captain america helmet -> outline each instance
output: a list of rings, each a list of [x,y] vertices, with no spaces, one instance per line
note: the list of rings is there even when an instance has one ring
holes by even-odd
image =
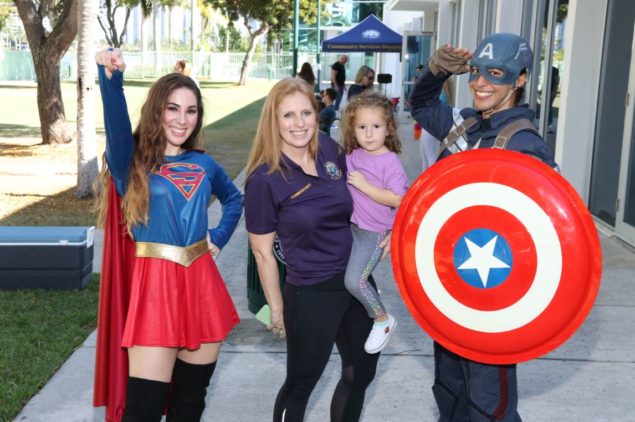
[[[523,69],[530,71],[533,61],[533,53],[527,41],[518,35],[509,33],[495,33],[484,38],[476,49],[470,62],[470,73],[469,80],[472,81],[476,79],[481,75],[490,82],[497,85],[506,85],[510,84],[515,86],[517,80]]]

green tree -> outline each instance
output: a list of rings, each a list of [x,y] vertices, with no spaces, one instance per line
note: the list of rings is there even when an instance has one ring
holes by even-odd
[[[246,46],[243,39],[240,33],[233,25],[230,24],[226,26],[219,25],[217,26],[218,36],[218,45],[224,49],[227,45],[227,49],[231,51],[246,51]],[[227,34],[229,34],[229,40],[227,40]]]
[[[152,6],[152,0],[100,0],[98,21],[101,28],[109,45],[118,48],[122,46],[132,8],[141,5],[144,17],[149,16]],[[117,30],[115,15],[119,10],[123,10],[124,14],[124,20],[121,31]]]
[[[0,31],[2,31],[10,14],[11,8],[11,2],[8,0],[1,0],[0,3]]]
[[[221,10],[229,17],[230,22],[241,20],[249,32],[249,43],[241,69],[239,85],[243,85],[246,83],[250,65],[258,42],[271,31],[279,33],[292,27],[293,23],[293,0],[205,0],[205,3]],[[316,0],[300,0],[300,16],[303,21],[308,24],[315,22],[318,13]],[[323,6],[332,0],[322,0]]]
[[[61,93],[60,80],[60,61],[75,38],[78,30],[78,8],[79,0],[42,1],[28,0],[13,0],[23,24],[31,52],[38,84],[37,89],[37,99],[43,144],[66,143],[72,140],[74,132],[66,124],[64,106]]]

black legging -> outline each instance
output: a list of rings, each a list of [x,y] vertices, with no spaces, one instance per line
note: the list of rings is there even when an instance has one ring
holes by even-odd
[[[330,412],[332,422],[353,422],[359,419],[364,401],[366,389],[374,378],[379,355],[365,353],[364,345],[373,323],[360,303],[349,294],[344,287],[344,272],[317,286],[299,287],[286,284],[283,295],[284,303],[284,318],[287,340],[287,374],[286,379],[277,396],[274,411],[273,422],[302,422],[310,395],[326,367],[335,343],[342,359],[342,374],[333,395]]]

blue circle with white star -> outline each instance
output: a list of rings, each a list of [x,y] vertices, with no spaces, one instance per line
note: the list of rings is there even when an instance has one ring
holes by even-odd
[[[483,228],[479,228],[467,232],[459,238],[453,252],[454,265],[461,278],[467,283],[476,288],[493,288],[504,282],[510,273],[513,261],[511,249],[505,238],[495,231]]]

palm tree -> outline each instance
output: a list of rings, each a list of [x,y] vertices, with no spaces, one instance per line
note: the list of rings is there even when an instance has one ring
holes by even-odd
[[[78,158],[78,174],[76,196],[81,198],[91,196],[93,192],[92,185],[98,173],[96,149],[95,112],[94,102],[95,78],[95,35],[98,29],[97,24],[98,4],[97,0],[79,1],[78,16],[78,38],[77,57],[78,65],[77,88],[77,136]]]

